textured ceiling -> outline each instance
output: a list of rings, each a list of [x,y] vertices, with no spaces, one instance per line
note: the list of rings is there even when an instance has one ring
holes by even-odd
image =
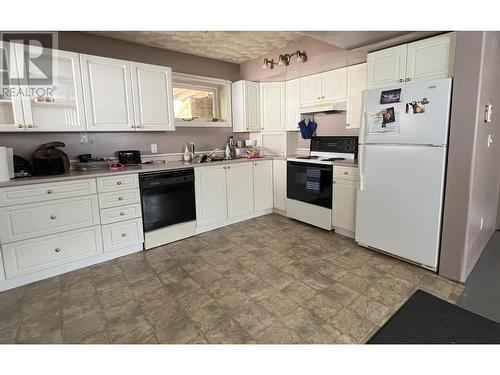
[[[282,48],[305,37],[302,32],[264,31],[209,31],[205,32],[201,31],[110,31],[108,32],[91,32],[98,35],[176,51],[236,63],[240,63],[260,56],[276,49]]]

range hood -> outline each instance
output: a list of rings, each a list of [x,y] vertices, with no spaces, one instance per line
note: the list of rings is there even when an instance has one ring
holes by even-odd
[[[347,102],[345,101],[327,102],[329,101],[321,101],[309,106],[300,106],[300,114],[320,113],[325,112],[345,112],[347,108]]]

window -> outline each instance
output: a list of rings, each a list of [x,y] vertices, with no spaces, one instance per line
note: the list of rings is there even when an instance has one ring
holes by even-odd
[[[197,127],[195,126],[231,127],[230,110],[230,82],[222,80],[183,74],[173,73],[173,89],[174,111],[176,126]]]

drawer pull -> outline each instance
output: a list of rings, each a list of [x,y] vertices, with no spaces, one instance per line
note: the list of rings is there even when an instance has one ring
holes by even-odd
[[[122,237],[126,237],[126,233],[122,233]]]
[[[62,250],[60,248],[56,248],[54,251],[57,253],[58,253]]]
[[[346,171],[343,172],[344,175],[348,175],[348,172]]]
[[[120,196],[121,197],[118,197],[119,202],[120,201],[123,201],[124,198]]]
[[[117,185],[121,185],[122,183],[123,182],[119,181],[118,180]]]
[[[120,215],[123,216],[125,215],[125,212],[120,212]]]
[[[47,192],[47,194],[52,194],[53,192],[53,190],[49,189]]]
[[[49,217],[53,220],[57,219],[56,218],[56,215],[52,215]]]

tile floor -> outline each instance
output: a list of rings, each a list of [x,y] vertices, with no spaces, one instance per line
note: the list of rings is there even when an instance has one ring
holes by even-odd
[[[276,215],[268,215],[236,224],[145,252],[141,252],[8,291],[0,293],[0,342],[5,343],[363,343],[396,311],[418,287],[455,303],[463,288],[432,273],[358,246],[352,240]]]

